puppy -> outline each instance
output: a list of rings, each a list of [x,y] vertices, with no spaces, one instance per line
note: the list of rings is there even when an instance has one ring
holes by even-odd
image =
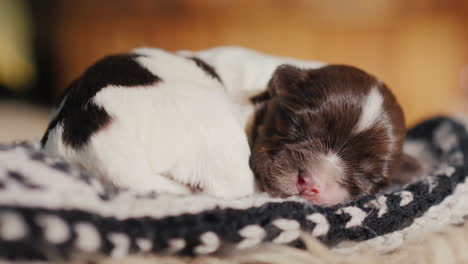
[[[221,197],[234,197],[252,194],[254,190],[254,178],[249,166],[250,149],[243,127],[217,73],[200,59],[177,55],[157,49],[141,49],[131,54],[125,54],[105,57],[87,69],[68,89],[42,140],[43,149],[49,153],[63,156],[68,160],[84,168],[93,174],[118,186],[138,191],[154,191],[176,193],[189,193],[193,190],[201,190],[205,193]]]
[[[252,152],[250,163],[256,177],[259,189],[275,196],[284,197],[298,195],[315,204],[331,205],[351,200],[361,196],[389,190],[410,182],[422,175],[421,162],[401,152],[406,130],[402,109],[386,85],[367,73],[354,67],[339,65],[330,65],[317,61],[306,61],[285,57],[268,55],[249,49],[238,47],[218,47],[197,52],[181,51],[181,54],[199,57],[213,66],[221,76],[230,97],[235,99],[240,105],[243,124],[249,139]]]
[[[303,69],[290,65],[282,65],[277,68],[268,84],[267,90],[251,99],[260,106],[255,115],[251,133],[251,144],[252,152],[250,163],[261,188],[272,195],[284,197],[298,195],[315,204],[332,205],[381,191],[390,186],[393,180],[401,184],[409,180],[403,178],[403,169],[417,171],[419,166],[416,160],[402,154],[402,146],[406,131],[403,112],[398,102],[386,85],[371,75],[355,67],[342,65],[329,65],[315,69]]]

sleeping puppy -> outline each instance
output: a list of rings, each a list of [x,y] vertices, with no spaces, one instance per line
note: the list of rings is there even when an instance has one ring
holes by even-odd
[[[268,84],[267,90],[252,99],[259,107],[252,126],[251,143],[252,153],[250,163],[261,188],[272,195],[284,197],[298,195],[315,204],[332,205],[350,200],[365,195],[374,194],[387,188],[393,183],[406,183],[409,179],[404,177],[412,173],[406,173],[400,168],[413,173],[420,169],[417,161],[402,153],[402,146],[406,131],[403,111],[393,95],[386,85],[367,73],[354,67],[342,65],[330,65],[314,69],[302,69],[289,65],[282,65],[277,68]]]
[[[232,103],[226,94],[220,78],[212,68],[199,59],[177,55],[157,49],[150,49],[128,54],[105,57],[87,69],[68,89],[42,140],[43,149],[50,154],[61,155],[71,162],[84,168],[93,174],[117,186],[138,191],[154,191],[176,193],[189,193],[193,190],[201,190],[208,194],[223,197],[234,197],[248,195],[254,193],[254,178],[248,164],[250,152],[246,136]]]
[[[384,191],[391,187],[396,187],[409,182],[421,175],[421,167],[418,161],[402,152],[402,146],[406,131],[402,109],[386,85],[367,73],[354,67],[339,65],[329,65],[316,61],[307,61],[278,56],[272,56],[241,47],[218,47],[197,52],[179,51],[183,55],[197,56],[216,68],[227,89],[228,94],[238,102],[241,107],[240,113],[249,139],[252,151],[250,163],[256,177],[259,188],[274,196],[284,197],[298,195],[315,204],[331,205],[351,200],[363,195]]]

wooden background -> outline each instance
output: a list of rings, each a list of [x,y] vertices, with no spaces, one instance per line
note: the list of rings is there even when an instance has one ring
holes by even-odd
[[[241,45],[274,54],[327,62],[351,64],[362,68],[376,75],[390,86],[404,107],[409,124],[434,115],[450,111],[464,99],[460,90],[460,72],[468,61],[468,1],[462,0],[295,0],[143,0],[82,0],[78,1],[58,1],[52,13],[53,25],[53,42],[56,68],[54,75],[58,96],[63,88],[93,62],[106,54],[127,51],[138,46],[154,46],[170,50],[187,49],[198,50],[220,45]]]

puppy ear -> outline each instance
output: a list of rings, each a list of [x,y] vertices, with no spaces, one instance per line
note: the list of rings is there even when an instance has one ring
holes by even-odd
[[[401,162],[399,167],[394,174],[391,179],[391,185],[402,185],[410,183],[417,180],[422,176],[423,172],[423,167],[420,161],[413,157],[412,157],[405,153],[403,153]]]
[[[273,75],[268,85],[268,89],[273,96],[277,95],[282,96],[288,93],[295,88],[300,80],[303,79],[304,74],[304,70],[294,66],[286,64],[278,66]]]
[[[267,101],[271,99],[276,96],[284,96],[295,88],[299,80],[303,78],[304,74],[303,70],[297,67],[288,64],[284,64],[277,67],[272,76],[269,82],[265,91],[257,95],[252,97],[251,100],[254,104],[259,104]]]

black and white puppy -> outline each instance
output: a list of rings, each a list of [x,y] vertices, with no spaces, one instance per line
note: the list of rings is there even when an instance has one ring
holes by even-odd
[[[199,189],[213,195],[229,197],[251,194],[254,190],[253,176],[248,166],[250,153],[246,133],[253,151],[250,161],[260,189],[273,195],[282,197],[298,195],[313,203],[331,205],[380,191],[394,182],[403,183],[409,180],[401,177],[402,167],[414,171],[419,168],[416,161],[402,154],[402,144],[405,134],[404,118],[401,108],[388,88],[374,77],[354,67],[337,65],[328,66],[322,63],[268,55],[237,47],[221,47],[197,52],[181,51],[174,54],[151,48],[136,49],[133,54],[107,57],[90,67],[69,89],[43,140],[46,151],[61,155],[117,185],[135,189],[187,193],[192,189]]]
[[[46,152],[64,157],[68,160],[79,165],[97,176],[109,181],[118,186],[140,191],[157,191],[175,193],[189,193],[195,189],[213,195],[223,197],[235,197],[248,195],[254,193],[254,178],[249,166],[250,150],[245,132],[236,109],[226,93],[220,78],[212,68],[199,59],[175,54],[157,49],[140,49],[133,53],[105,57],[90,67],[69,87],[42,140],[43,146]]]

